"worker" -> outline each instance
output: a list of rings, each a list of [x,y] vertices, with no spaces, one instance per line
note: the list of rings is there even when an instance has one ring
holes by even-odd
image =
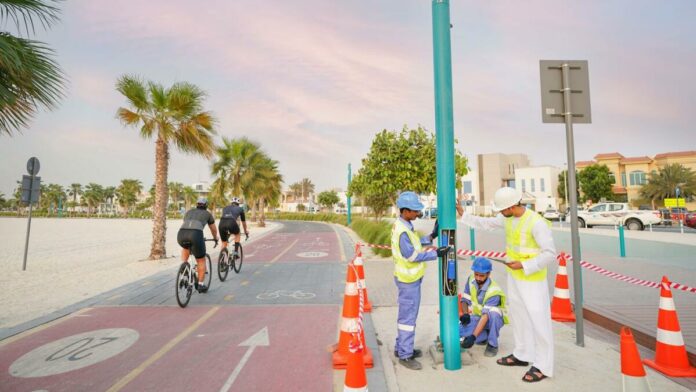
[[[400,214],[392,227],[391,248],[395,265],[394,278],[398,293],[398,307],[397,334],[394,353],[399,359],[400,364],[411,370],[420,370],[423,366],[415,359],[422,356],[422,351],[414,348],[416,321],[418,314],[421,296],[421,286],[425,268],[424,262],[434,260],[447,253],[450,247],[441,247],[436,250],[423,250],[422,245],[431,244],[431,236],[429,235],[419,238],[413,227],[412,221],[416,219],[424,206],[415,192],[407,191],[398,195],[397,204]]]
[[[492,268],[491,261],[484,257],[478,257],[473,260],[472,268],[473,274],[469,276],[462,295],[462,314],[460,318],[460,326],[461,348],[471,348],[474,343],[486,346],[484,355],[490,358],[498,354],[498,342],[499,332],[503,325],[508,323],[506,305],[506,296],[498,284],[490,278]]]
[[[519,190],[505,186],[495,192],[492,209],[500,214],[490,218],[479,217],[464,213],[463,208],[457,203],[457,212],[462,215],[462,222],[471,227],[487,230],[504,229],[506,241],[507,262],[506,266],[509,316],[511,320],[514,340],[514,349],[510,355],[497,360],[498,364],[504,366],[531,366],[522,379],[526,382],[537,382],[553,375],[554,349],[547,280],[547,266],[556,260],[556,252],[549,222],[533,211],[521,205],[522,194]]]

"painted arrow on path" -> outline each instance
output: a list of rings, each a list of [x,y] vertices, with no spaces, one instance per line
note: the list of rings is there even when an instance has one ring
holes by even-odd
[[[238,345],[241,346],[247,346],[249,347],[237,366],[236,367],[220,390],[220,392],[228,392],[248,360],[257,346],[268,346],[270,345],[267,327],[264,327],[255,334],[243,342]]]

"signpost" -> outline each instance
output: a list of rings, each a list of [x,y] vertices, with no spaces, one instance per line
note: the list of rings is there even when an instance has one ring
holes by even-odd
[[[565,123],[568,170],[567,174],[568,196],[571,218],[571,236],[573,264],[573,281],[576,322],[576,345],[584,347],[583,314],[583,293],[580,263],[581,258],[577,214],[577,187],[575,165],[573,131],[573,123],[591,123],[588,64],[586,61],[546,60],[540,60],[540,75],[542,108],[542,117],[543,123]]]
[[[22,182],[22,191],[21,202],[29,204],[28,221],[23,262],[23,271],[26,270],[28,247],[30,232],[32,212],[32,208],[34,203],[38,202],[40,190],[40,177],[37,177],[40,167],[39,160],[35,157],[31,157],[27,163],[27,170],[30,175],[23,175]]]
[[[439,238],[440,246],[451,246],[450,252],[439,260],[439,294],[441,339],[444,351],[444,367],[448,370],[457,370],[461,368],[461,354],[459,342],[459,334],[456,249],[456,236],[454,156],[453,117],[450,26],[449,0],[432,0],[434,74],[435,86],[436,152],[437,199],[438,204]]]

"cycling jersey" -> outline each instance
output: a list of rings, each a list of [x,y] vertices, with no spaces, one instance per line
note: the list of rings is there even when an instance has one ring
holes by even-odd
[[[222,215],[221,219],[231,219],[236,221],[239,217],[243,223],[245,219],[244,209],[237,205],[229,205],[223,209]]]
[[[212,215],[208,210],[201,208],[195,208],[187,211],[184,217],[183,223],[180,229],[187,229],[198,230],[203,231],[206,225],[214,224],[215,221]]]

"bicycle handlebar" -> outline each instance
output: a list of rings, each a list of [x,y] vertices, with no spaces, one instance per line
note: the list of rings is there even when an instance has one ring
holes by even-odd
[[[214,248],[217,247],[218,243],[218,240],[216,239],[204,239],[205,242],[215,242]]]

